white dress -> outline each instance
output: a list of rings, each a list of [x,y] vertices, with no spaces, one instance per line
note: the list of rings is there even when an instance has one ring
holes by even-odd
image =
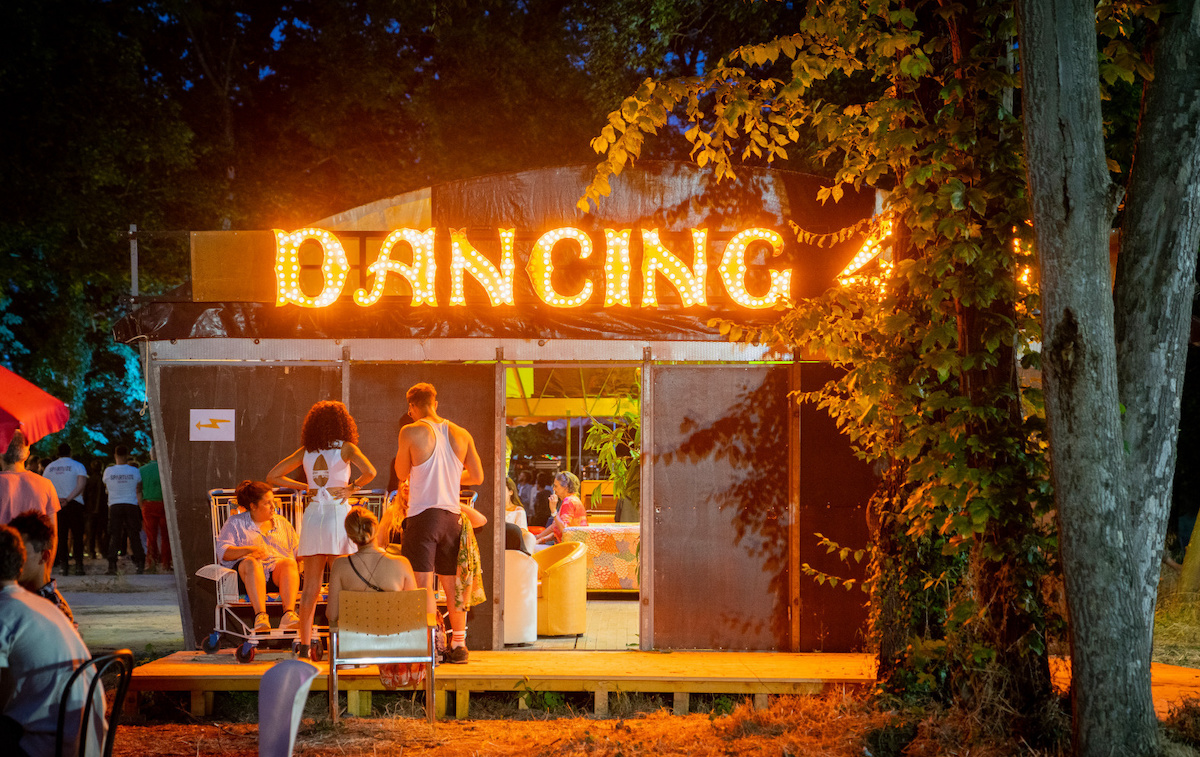
[[[311,494],[304,510],[297,554],[302,557],[312,555],[343,555],[356,553],[357,547],[346,535],[344,521],[350,509],[344,498],[335,498],[326,489],[348,486],[350,477],[350,464],[343,460],[339,444],[338,448],[313,451],[306,451],[303,457],[303,466],[309,485],[319,487],[315,493]]]

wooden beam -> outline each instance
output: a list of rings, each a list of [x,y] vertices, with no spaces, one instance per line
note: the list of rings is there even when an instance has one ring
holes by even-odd
[[[603,689],[597,689],[594,693],[594,709],[596,717],[608,717],[609,713],[609,704],[608,691]]]
[[[673,697],[673,714],[677,716],[686,716],[690,708],[690,695],[686,692],[674,692]]]

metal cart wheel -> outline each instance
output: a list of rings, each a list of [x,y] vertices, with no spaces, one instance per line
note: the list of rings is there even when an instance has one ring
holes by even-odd
[[[236,659],[241,663],[248,663],[253,661],[256,651],[256,645],[248,641],[239,645],[235,653]]]
[[[213,631],[201,641],[201,650],[207,654],[214,654],[219,650],[220,644],[220,633],[217,631]]]

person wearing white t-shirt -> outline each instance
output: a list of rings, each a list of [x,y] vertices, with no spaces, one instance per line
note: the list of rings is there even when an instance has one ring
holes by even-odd
[[[87,480],[86,467],[71,458],[72,450],[69,444],[63,443],[58,446],[58,458],[45,467],[43,476],[52,483],[56,491],[60,506],[58,517],[58,562],[64,575],[69,575],[69,557],[74,556],[78,575],[84,575],[83,549],[84,543],[84,532],[87,516],[83,495]]]
[[[144,573],[145,553],[141,540],[142,517],[138,502],[138,486],[141,481],[139,469],[128,464],[128,448],[119,444],[114,451],[115,465],[110,466],[104,471],[103,480],[108,493],[109,539],[106,551],[109,564],[108,575],[117,575],[118,551],[128,549],[138,574]]]
[[[4,754],[23,754],[32,757],[50,757],[54,755],[60,703],[67,681],[79,665],[91,658],[89,650],[69,621],[53,604],[19,586],[16,580],[25,561],[25,551],[20,534],[10,526],[4,525],[0,527],[0,743],[6,747]],[[79,738],[86,736],[86,754],[90,757],[101,754],[105,728],[105,702],[102,685],[97,685],[88,723],[81,723],[88,688],[95,671],[90,668],[77,679],[68,698],[64,726],[64,754],[77,754]]]

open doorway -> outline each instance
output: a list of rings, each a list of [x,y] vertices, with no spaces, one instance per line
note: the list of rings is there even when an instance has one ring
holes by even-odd
[[[528,530],[535,539],[552,525],[551,482],[556,473],[569,472],[579,480],[578,491],[588,524],[563,528],[561,544],[582,544],[586,549],[586,628],[579,634],[553,635],[539,632],[535,642],[509,649],[623,650],[638,647],[641,543],[640,508],[640,474],[641,368],[637,365],[597,365],[525,363],[506,368],[506,416],[508,471],[517,488]],[[509,506],[509,520],[522,517]]]

